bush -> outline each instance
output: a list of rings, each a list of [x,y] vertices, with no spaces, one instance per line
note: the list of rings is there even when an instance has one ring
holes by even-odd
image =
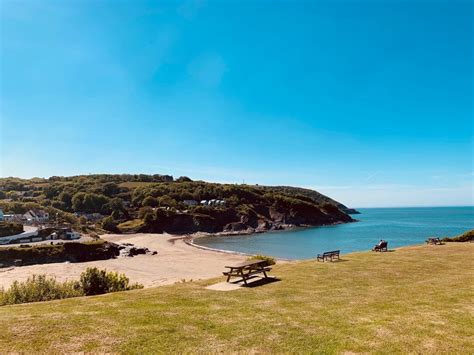
[[[147,225],[149,225],[153,223],[154,219],[154,214],[149,212],[147,213],[146,213],[143,219],[144,223]]]
[[[123,291],[140,288],[144,287],[142,285],[136,284],[129,285],[129,279],[123,274],[119,274],[115,272],[108,272],[105,270],[100,270],[94,267],[95,268],[87,268],[86,271],[81,274],[80,283],[83,291],[85,295],[95,295],[113,292]]]
[[[44,275],[33,275],[23,282],[14,281],[10,288],[6,291],[0,289],[0,305],[45,301],[81,296],[84,295],[83,291],[80,285],[77,281],[68,281],[63,283],[57,282],[55,278]]]
[[[466,242],[473,241],[474,239],[474,230],[470,230],[456,237],[450,238],[447,237],[442,239],[442,241],[447,242]]]
[[[266,261],[266,266],[268,266],[276,264],[276,262],[275,258],[269,256],[261,255],[255,255],[247,259],[250,260],[262,260]]]
[[[5,305],[24,303],[45,301],[75,297],[101,294],[120,291],[143,288],[143,285],[137,284],[129,284],[129,279],[123,274],[119,274],[115,272],[109,272],[95,268],[89,268],[81,274],[80,281],[73,281],[59,282],[53,277],[49,277],[45,275],[34,275],[30,277],[24,282],[14,281],[10,288],[6,291],[0,288],[0,306]]]
[[[114,233],[118,233],[120,232],[118,228],[116,223],[112,217],[107,217],[103,220],[102,225],[102,227],[103,229]]]
[[[4,222],[0,222],[0,237],[14,235],[22,233],[24,231],[23,226],[23,225],[16,223]]]

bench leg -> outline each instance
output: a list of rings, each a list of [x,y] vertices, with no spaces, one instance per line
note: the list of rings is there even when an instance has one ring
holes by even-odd
[[[263,273],[266,279],[267,278],[269,277],[267,275],[265,269],[262,269]]]
[[[247,282],[245,274],[244,274],[242,270],[240,273],[244,282],[245,285],[247,285]]]
[[[227,282],[229,282],[231,277],[230,273],[227,278]]]

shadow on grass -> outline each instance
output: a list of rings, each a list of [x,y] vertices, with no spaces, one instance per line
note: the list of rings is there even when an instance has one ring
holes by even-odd
[[[245,285],[242,279],[241,279],[231,282],[232,284],[236,284],[242,287],[247,287],[249,288],[263,286],[267,284],[268,284],[281,281],[282,280],[278,278],[273,276],[270,276],[266,278],[262,277],[253,276],[247,279],[247,285]]]
[[[333,263],[346,262],[351,260],[347,259],[335,259],[337,260],[334,260],[330,261],[332,260],[321,261],[317,261],[317,263]]]
[[[261,286],[272,283],[281,281],[282,280],[276,277],[270,276],[271,277],[263,278],[256,278],[256,280],[252,281],[252,279],[247,280],[247,285],[242,285],[245,287],[249,287],[249,288]]]

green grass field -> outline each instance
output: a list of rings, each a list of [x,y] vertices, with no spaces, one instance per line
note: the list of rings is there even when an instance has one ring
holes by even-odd
[[[343,256],[344,261],[333,263],[320,263],[309,261],[276,265],[271,273],[282,280],[258,287],[226,292],[206,290],[204,286],[223,280],[223,278],[199,282],[191,282],[150,289],[32,304],[0,307],[0,352],[77,352],[81,351],[146,353],[167,352],[314,352],[337,353],[347,352],[474,353],[474,272],[474,243],[450,243],[442,246],[424,246],[405,248],[386,253],[358,253]]]

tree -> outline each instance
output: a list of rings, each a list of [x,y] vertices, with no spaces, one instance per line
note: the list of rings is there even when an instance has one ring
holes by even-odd
[[[102,193],[107,196],[110,197],[117,194],[120,190],[117,184],[112,182],[108,182],[102,186]]]
[[[118,210],[114,210],[111,215],[114,220],[119,220],[121,215],[121,212]]]
[[[59,194],[59,200],[63,202],[65,207],[67,208],[71,208],[72,206],[72,195],[68,192],[64,191]]]
[[[143,219],[145,224],[148,225],[152,224],[154,220],[154,216],[152,212],[147,212],[144,217]]]
[[[139,218],[144,219],[145,215],[148,213],[153,213],[153,209],[151,207],[147,206],[140,208],[138,214]]]
[[[116,223],[112,217],[107,217],[103,220],[102,224],[102,228],[108,231],[115,233],[119,232],[119,230]]]
[[[185,176],[182,176],[178,178],[177,177],[176,182],[192,182],[192,181],[189,177]]]
[[[109,203],[108,204],[108,208],[113,211],[116,210],[118,211],[122,211],[124,208],[124,204],[122,199],[117,197],[112,199],[111,199]]]
[[[147,196],[142,202],[142,204],[143,206],[156,207],[158,206],[158,203],[157,199],[151,196]]]
[[[73,196],[71,201],[73,210],[77,212],[83,210],[83,202],[85,195],[85,193],[83,192],[78,192]]]
[[[169,196],[163,196],[159,198],[158,199],[159,206],[164,207],[176,207],[177,205],[177,204],[176,200],[175,200]]]

